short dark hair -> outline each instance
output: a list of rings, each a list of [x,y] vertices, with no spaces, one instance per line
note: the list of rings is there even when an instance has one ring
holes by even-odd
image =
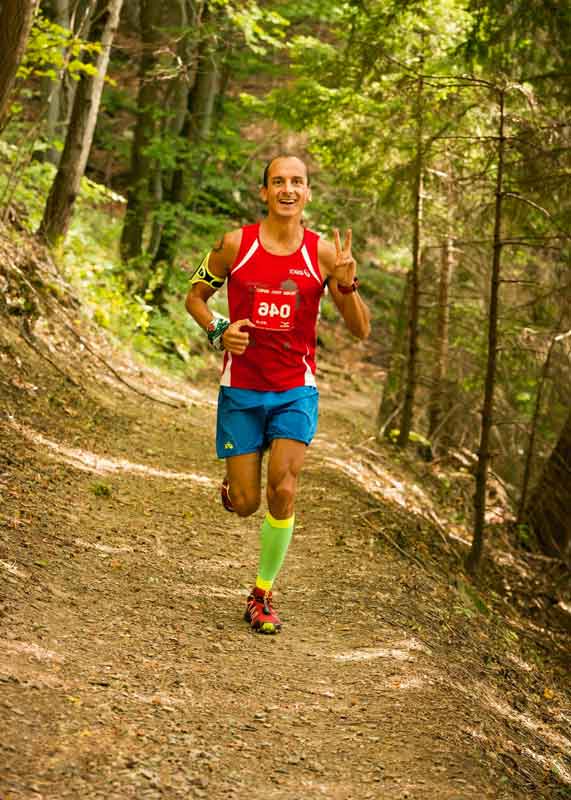
[[[307,181],[307,185],[310,186],[310,177],[309,170],[307,164],[304,159],[294,154],[288,153],[280,153],[269,160],[264,169],[263,176],[263,185],[266,189],[268,186],[268,177],[270,168],[274,161],[283,158],[294,158],[300,161],[304,164],[306,172]]]

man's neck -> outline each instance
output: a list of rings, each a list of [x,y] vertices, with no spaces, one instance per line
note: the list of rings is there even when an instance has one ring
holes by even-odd
[[[293,252],[299,248],[303,239],[304,230],[299,217],[288,219],[277,218],[268,216],[262,220],[260,227],[260,233],[263,245],[272,252],[281,253],[288,253]]]

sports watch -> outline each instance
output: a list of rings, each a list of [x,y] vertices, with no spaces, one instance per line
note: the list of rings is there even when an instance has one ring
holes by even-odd
[[[338,283],[337,286],[338,289],[341,294],[345,295],[353,293],[357,291],[359,285],[359,281],[357,277],[358,276],[354,276],[351,286],[343,286]]]

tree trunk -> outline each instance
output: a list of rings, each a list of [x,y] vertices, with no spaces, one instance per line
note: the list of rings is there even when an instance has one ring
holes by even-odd
[[[66,114],[65,91],[65,74],[60,74],[56,79],[47,77],[42,80],[42,93],[47,103],[46,126],[45,135],[49,146],[45,152],[39,156],[42,160],[47,161],[57,166],[60,158],[60,152],[54,145],[54,139],[63,138],[65,130]],[[70,13],[69,0],[52,0],[51,6],[52,10],[50,19],[62,28],[70,29]]]
[[[453,240],[449,234],[442,245],[438,294],[438,311],[436,341],[436,353],[432,378],[433,382],[429,404],[429,436],[431,440],[440,428],[444,414],[445,394],[445,387],[448,369],[449,327],[449,318],[450,314],[449,301],[450,282],[453,268]]]
[[[101,41],[101,50],[97,55],[95,63],[96,75],[81,75],[75,96],[72,113],[58,171],[51,187],[38,233],[46,242],[52,246],[65,237],[72,215],[74,205],[85,169],[94,134],[112,43],[117,26],[123,0],[98,0],[89,36],[90,41]]]
[[[214,117],[215,104],[219,89],[219,59],[214,38],[207,32],[199,44],[198,63],[195,81],[188,95],[187,114],[181,132],[181,137],[192,144],[205,144],[210,135]],[[189,166],[183,161],[174,172],[169,194],[165,199],[172,204],[185,205],[189,195]],[[173,222],[164,228],[154,262],[165,261],[171,265],[175,257],[178,235],[177,225]],[[202,18],[202,24],[213,20],[205,5]],[[198,182],[200,173],[198,166],[193,172],[191,182]]]
[[[409,322],[408,353],[406,387],[397,443],[400,447],[405,447],[408,443],[411,430],[417,381],[417,368],[419,328],[419,290],[421,259],[421,249],[423,210],[423,188],[424,156],[423,143],[424,125],[423,102],[424,82],[422,77],[417,80],[417,131],[414,192],[414,210],[411,279]]]
[[[406,276],[395,327],[388,371],[384,382],[382,398],[377,415],[377,436],[380,440],[384,435],[385,431],[391,420],[397,414],[401,404],[403,383],[403,376],[406,359],[405,351],[406,343],[406,335],[410,298],[411,272],[409,271]]]
[[[523,476],[521,494],[518,507],[517,522],[519,524],[523,523],[526,513],[528,502],[528,492],[531,475],[533,461],[535,453],[535,441],[541,408],[544,387],[549,373],[551,358],[555,344],[571,336],[571,330],[563,334],[556,335],[550,343],[545,361],[543,365],[537,391],[533,417],[531,422],[531,426]]]
[[[471,573],[475,573],[479,566],[483,549],[485,525],[487,479],[490,455],[489,450],[491,429],[493,424],[493,406],[496,375],[499,295],[502,248],[503,250],[502,231],[503,179],[505,155],[505,89],[500,89],[499,94],[499,134],[496,183],[493,251],[488,331],[487,365],[485,382],[480,442],[478,453],[478,462],[476,472],[476,485],[474,503],[474,529],[472,545],[466,560],[466,568]]]
[[[145,152],[155,132],[157,105],[160,84],[152,76],[156,61],[155,53],[159,42],[159,28],[161,5],[151,0],[140,0],[140,19],[142,50],[139,73],[139,88],[137,102],[137,117],[131,154],[131,170],[125,215],[120,244],[121,257],[125,261],[137,257],[143,252],[143,238],[146,219],[150,204],[153,166],[152,161]]]
[[[39,0],[0,0],[0,130],[3,128],[8,116],[10,105],[10,94],[15,81],[17,70],[24,53],[37,5]]]
[[[543,550],[546,554],[568,560],[571,553],[571,524],[569,511],[571,507],[571,410],[559,439],[544,467],[541,477],[530,497],[526,508],[525,519],[531,526]]]
[[[200,28],[202,9],[200,2],[189,2],[189,0],[176,0],[166,8],[166,25],[173,29],[177,28],[185,32],[177,42],[176,52],[177,68],[175,77],[169,84],[165,94],[164,105],[172,112],[162,120],[161,132],[163,135],[175,140],[180,136],[187,114],[188,96],[196,78],[197,47],[191,32]],[[171,169],[165,169],[164,165],[157,161],[153,170],[152,189],[153,205],[155,212],[152,219],[147,252],[154,260],[161,242],[163,223],[160,212],[160,208],[165,196],[169,196],[173,174]]]

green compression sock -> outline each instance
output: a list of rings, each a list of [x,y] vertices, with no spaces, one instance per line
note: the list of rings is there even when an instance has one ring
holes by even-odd
[[[274,518],[268,511],[260,532],[260,555],[258,575],[255,586],[268,592],[272,587],[273,583],[281,568],[291,540],[295,521],[295,514],[289,518],[280,520]]]

